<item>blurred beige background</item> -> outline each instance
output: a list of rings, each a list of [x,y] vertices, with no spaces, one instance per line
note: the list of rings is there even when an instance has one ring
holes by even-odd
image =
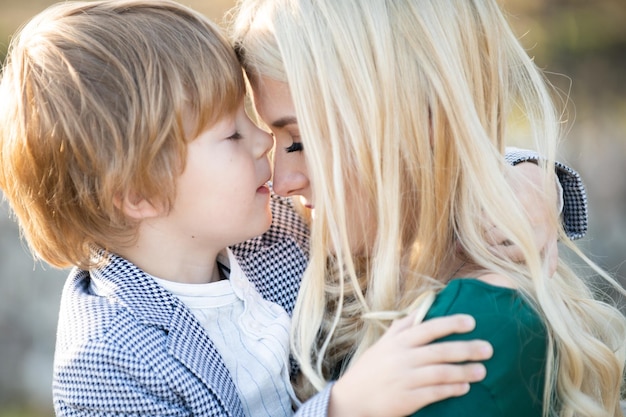
[[[579,171],[587,185],[590,213],[589,233],[580,243],[595,260],[618,276],[622,283],[626,282],[626,143],[626,24],[626,0],[502,0],[514,29],[539,66],[550,72],[551,81],[570,94],[572,102],[568,106],[570,131],[561,148],[560,159]],[[16,225],[9,217],[6,203],[0,203],[0,417],[31,416],[51,416],[51,380],[55,330],[60,293],[67,271],[58,271],[34,262],[21,242]],[[0,0],[0,60],[4,58],[11,34],[28,19],[54,1],[48,0]],[[216,21],[220,21],[225,11],[234,5],[234,0],[182,0]]]

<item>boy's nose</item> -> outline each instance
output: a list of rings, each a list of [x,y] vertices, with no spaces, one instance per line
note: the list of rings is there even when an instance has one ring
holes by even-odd
[[[274,139],[270,134],[263,130],[255,127],[256,132],[255,133],[255,144],[258,150],[258,157],[262,157],[266,155],[271,151],[274,145]]]

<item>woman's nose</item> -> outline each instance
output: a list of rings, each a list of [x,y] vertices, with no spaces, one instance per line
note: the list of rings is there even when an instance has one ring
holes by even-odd
[[[286,197],[301,195],[307,197],[307,192],[309,188],[309,180],[306,174],[306,168],[304,164],[303,158],[298,158],[293,154],[283,154],[282,156],[280,151],[276,151],[274,155],[273,189],[278,195]]]
[[[276,193],[281,196],[286,197],[301,195],[305,195],[308,187],[308,180],[302,174],[296,173],[285,175],[276,175],[275,172],[273,180],[273,188]]]

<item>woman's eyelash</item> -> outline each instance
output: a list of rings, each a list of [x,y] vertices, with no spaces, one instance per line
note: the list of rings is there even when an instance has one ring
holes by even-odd
[[[301,142],[293,142],[290,146],[285,148],[286,153],[299,152],[303,151],[303,146]]]
[[[240,133],[239,132],[235,132],[230,136],[226,138],[230,140],[235,140],[242,139],[242,137]]]

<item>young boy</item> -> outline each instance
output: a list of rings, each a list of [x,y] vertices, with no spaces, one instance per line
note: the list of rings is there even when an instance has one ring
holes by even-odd
[[[105,0],[61,3],[37,15],[14,39],[0,84],[0,187],[11,204],[33,253],[56,267],[73,267],[62,294],[54,369],[53,396],[56,415],[136,415],[287,416],[292,414],[289,356],[289,320],[306,260],[307,230],[286,200],[269,197],[271,137],[248,120],[243,105],[245,90],[242,72],[234,52],[214,24],[192,10],[167,0]],[[398,372],[413,385],[434,387],[431,393],[414,397],[421,402],[467,392],[468,383],[482,378],[482,364],[457,365],[452,378],[432,369],[451,369],[440,358],[452,357],[451,362],[471,362],[489,358],[491,352],[483,342],[423,347],[429,355],[415,365],[418,378],[403,364]],[[430,341],[453,332],[471,331],[473,322],[458,316],[427,325],[394,327],[388,341],[410,336],[413,344],[389,342],[378,350],[387,358],[418,350]],[[227,247],[263,234],[237,248],[245,259],[249,280]],[[267,276],[258,269],[277,255]],[[271,222],[270,201],[279,221],[266,233]]]
[[[26,26],[14,43],[2,84],[2,187],[20,221],[31,248],[44,260],[58,267],[75,266],[63,292],[55,356],[54,403],[57,415],[110,413],[156,415],[292,415],[288,355],[289,316],[282,307],[261,298],[226,247],[264,233],[271,224],[268,153],[274,140],[250,121],[243,108],[245,88],[237,58],[216,27],[199,14],[171,2],[106,1],[59,4],[42,13]]]

